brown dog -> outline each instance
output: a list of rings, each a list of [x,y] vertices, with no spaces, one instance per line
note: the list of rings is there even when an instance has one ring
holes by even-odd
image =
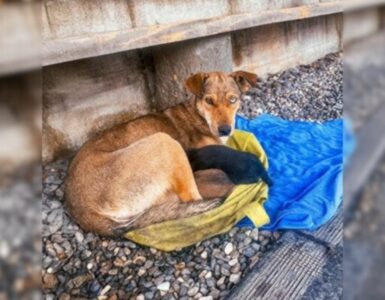
[[[83,229],[105,235],[113,235],[129,229],[141,227],[166,220],[190,216],[210,209],[220,204],[220,200],[230,192],[233,186],[222,173],[212,172],[197,174],[195,178],[184,150],[191,148],[197,148],[213,144],[220,144],[233,132],[235,116],[240,104],[240,95],[256,84],[257,76],[251,73],[240,71],[229,74],[218,72],[196,74],[187,79],[185,86],[194,95],[189,101],[160,112],[147,115],[113,128],[90,140],[82,146],[70,165],[65,192],[67,208],[71,215]]]

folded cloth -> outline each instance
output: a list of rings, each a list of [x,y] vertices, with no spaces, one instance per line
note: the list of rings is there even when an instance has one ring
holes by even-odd
[[[251,121],[241,117],[236,118],[236,128],[253,133],[261,143],[269,158],[269,174],[274,183],[269,192],[268,200],[264,206],[271,222],[263,227],[268,230],[285,229],[315,229],[329,220],[335,213],[342,200],[343,148],[343,123],[342,119],[335,120],[322,123],[295,121],[289,121],[269,115],[262,115]],[[243,226],[254,225],[251,221],[246,218],[237,224]]]
[[[125,234],[125,237],[140,244],[166,251],[170,251],[188,246],[218,234],[223,233],[228,231],[243,218],[247,216],[253,226],[259,227],[268,223],[269,218],[264,209],[263,204],[267,198],[268,188],[263,181],[253,184],[241,185],[237,186],[227,198],[222,205],[205,213],[182,219],[168,221],[148,226],[144,228],[133,230]],[[228,146],[238,150],[250,152],[257,155],[267,169],[268,163],[266,155],[262,147],[253,134],[236,130],[227,142]]]

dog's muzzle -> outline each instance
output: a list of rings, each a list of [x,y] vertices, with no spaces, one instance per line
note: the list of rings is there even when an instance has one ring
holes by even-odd
[[[230,135],[232,127],[228,125],[221,125],[223,126],[219,126],[218,129],[219,136],[221,137]]]

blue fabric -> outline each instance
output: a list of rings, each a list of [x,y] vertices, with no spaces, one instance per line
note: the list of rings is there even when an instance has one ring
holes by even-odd
[[[265,204],[265,208],[270,218],[270,223],[263,228],[268,230],[285,229],[315,229],[329,220],[335,213],[342,200],[343,148],[343,120],[339,119],[322,123],[295,121],[289,121],[269,115],[262,115],[253,120],[248,120],[238,116],[236,120],[236,129],[252,132],[257,137],[267,154],[269,162],[269,173],[275,185],[269,189],[269,195]],[[245,218],[239,222],[237,226],[252,226],[251,220]]]

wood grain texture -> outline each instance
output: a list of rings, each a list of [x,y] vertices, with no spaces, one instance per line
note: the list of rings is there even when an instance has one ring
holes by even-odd
[[[45,0],[43,8],[42,16],[43,39],[48,40],[83,35],[88,34],[106,32],[127,29],[132,27],[132,23],[129,12],[128,2],[125,0],[106,1],[102,0]]]
[[[234,65],[236,69],[243,69],[247,71],[254,72],[262,77],[270,73],[275,73],[300,64],[308,64],[331,52],[336,52],[340,50],[340,44],[342,23],[342,19],[340,15],[319,16],[320,17],[268,25],[244,30],[232,34],[233,40]]]
[[[228,298],[234,300],[252,300],[256,299],[260,300],[283,299],[281,300],[300,299],[305,294],[308,287],[322,272],[323,267],[326,265],[328,257],[327,251],[325,247],[319,244],[296,235],[292,232],[286,232],[281,239],[277,243],[274,249],[267,254],[263,259],[232,292]]]
[[[269,24],[302,19],[342,12],[343,7],[339,1],[335,1],[307,6],[303,6],[265,11],[257,11],[239,14],[234,14],[226,16],[189,22],[167,24],[121,30],[108,32],[89,34],[80,36],[48,40],[44,41],[43,52],[43,65],[48,65],[90,57],[92,57],[134,49],[170,43],[206,36]]]

